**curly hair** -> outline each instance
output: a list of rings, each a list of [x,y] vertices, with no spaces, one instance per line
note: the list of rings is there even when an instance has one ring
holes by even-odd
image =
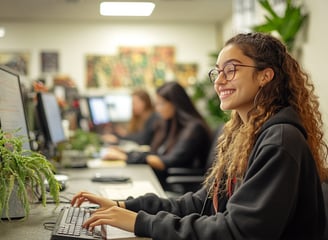
[[[274,79],[262,87],[255,97],[253,107],[248,114],[248,121],[244,123],[236,112],[232,111],[230,120],[226,124],[222,133],[218,140],[217,151],[217,158],[212,167],[208,172],[204,183],[209,189],[213,184],[213,178],[220,186],[220,191],[228,191],[229,181],[234,178],[242,179],[246,171],[248,159],[259,133],[260,128],[267,120],[281,109],[287,106],[293,107],[298,114],[307,133],[307,141],[312,152],[321,181],[328,181],[328,171],[326,167],[326,159],[328,150],[328,146],[324,139],[322,115],[319,110],[319,103],[318,98],[314,93],[314,86],[309,77],[301,68],[299,64],[287,51],[285,45],[281,41],[270,35],[259,33],[249,33],[245,34],[239,34],[227,41],[225,46],[230,45],[236,46],[247,56],[252,59],[260,71],[266,68],[272,68],[274,72]]]

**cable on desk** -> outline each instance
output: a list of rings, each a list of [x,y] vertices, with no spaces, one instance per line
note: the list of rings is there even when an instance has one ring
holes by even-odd
[[[60,197],[59,203],[70,204],[71,200],[70,202],[70,199],[64,196],[61,196],[60,194],[59,199]],[[54,199],[51,197],[47,197],[46,202],[46,204],[54,204],[56,203]],[[35,202],[33,203],[37,204],[41,204],[42,203],[42,199],[40,198]],[[60,199],[62,198],[63,200]]]
[[[56,223],[54,222],[45,222],[43,223],[44,229],[48,230],[53,231],[54,227]]]

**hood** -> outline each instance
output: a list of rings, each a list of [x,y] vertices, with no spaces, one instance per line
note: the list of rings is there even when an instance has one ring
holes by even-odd
[[[307,134],[300,120],[298,113],[291,107],[286,107],[282,109],[272,117],[266,122],[264,124],[261,128],[259,135],[265,130],[271,126],[273,125],[280,124],[289,124],[294,126],[300,130],[304,136],[306,138],[307,138]]]

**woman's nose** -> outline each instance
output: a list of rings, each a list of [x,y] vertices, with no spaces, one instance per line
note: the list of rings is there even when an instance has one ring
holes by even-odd
[[[223,73],[221,72],[216,79],[215,78],[214,84],[226,84],[228,82],[225,77]]]

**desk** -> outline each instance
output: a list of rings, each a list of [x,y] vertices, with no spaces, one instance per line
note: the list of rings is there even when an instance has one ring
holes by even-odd
[[[62,169],[61,173],[68,175],[69,179],[66,189],[61,194],[61,196],[71,199],[72,195],[81,190],[95,191],[99,183],[91,182],[91,178],[96,172],[110,174],[120,174],[132,177],[132,181],[147,180],[151,182],[160,196],[165,197],[165,194],[161,186],[151,168],[147,165],[128,165],[125,167],[99,168],[75,169]],[[9,240],[25,239],[28,240],[45,240],[50,239],[51,231],[45,229],[43,225],[46,222],[55,222],[62,206],[69,204],[67,203],[62,203],[56,208],[54,204],[48,203],[46,207],[44,207],[40,204],[32,205],[31,211],[28,219],[24,221],[20,220],[6,221],[0,222],[0,239]],[[149,238],[135,238],[140,240]],[[60,199],[65,201],[65,198]]]

